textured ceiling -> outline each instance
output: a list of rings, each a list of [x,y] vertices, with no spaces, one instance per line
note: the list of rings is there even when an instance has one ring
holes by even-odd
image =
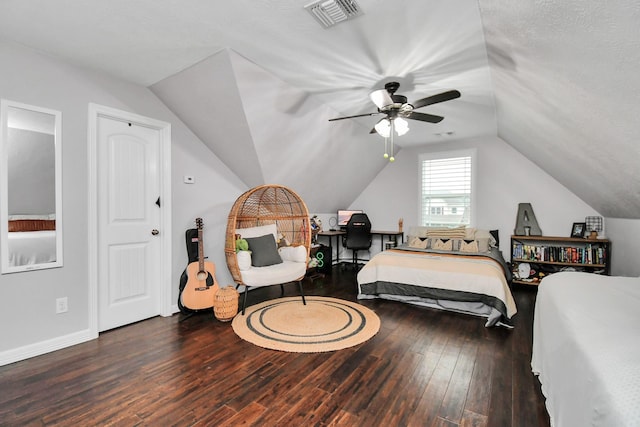
[[[640,3],[628,0],[608,2],[574,0],[556,1],[514,2],[507,0],[479,0],[495,92],[499,136],[542,168],[600,213],[607,217],[640,218],[640,145],[637,141],[640,133]]]
[[[445,120],[437,125],[411,121],[411,131],[397,142],[401,147],[441,141],[449,131],[456,140],[497,134],[605,216],[640,218],[638,126],[640,83],[637,73],[640,63],[640,5],[630,0],[603,3],[591,0],[516,2],[504,0],[404,0],[400,1],[358,0],[365,15],[325,30],[303,9],[307,1],[291,0],[194,0],[188,1],[166,0],[1,0],[0,5],[0,36],[61,57],[71,63],[99,70],[145,86],[156,85],[228,48],[287,85],[283,93],[307,94],[329,108],[318,108],[328,118],[374,111],[367,94],[392,79],[401,82],[400,90],[410,101],[453,88],[462,91],[462,98],[420,109],[424,112],[445,115]],[[377,118],[372,117],[330,124],[336,129],[363,132],[363,139]],[[256,119],[247,102],[261,97],[248,92],[246,82],[239,87],[246,114],[238,126],[255,126]],[[305,97],[275,99],[275,108],[292,108]],[[260,158],[260,149],[253,129],[254,154]]]

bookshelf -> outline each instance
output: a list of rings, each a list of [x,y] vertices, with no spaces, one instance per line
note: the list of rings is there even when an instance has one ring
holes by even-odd
[[[537,285],[543,277],[560,271],[571,270],[608,275],[610,274],[611,251],[611,242],[605,239],[573,238],[546,236],[515,236],[511,237],[511,262],[513,277],[513,283],[518,283],[530,285]],[[520,266],[527,262],[531,268],[527,273],[525,266]]]

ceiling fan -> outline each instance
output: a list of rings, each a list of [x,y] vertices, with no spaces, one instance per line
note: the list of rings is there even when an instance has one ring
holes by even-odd
[[[387,82],[384,89],[376,90],[370,94],[370,98],[377,107],[379,111],[375,112],[329,119],[329,121],[334,121],[353,118],[385,114],[386,116],[377,123],[370,133],[378,132],[383,136],[389,136],[389,132],[383,130],[389,128],[390,124],[395,124],[395,128],[399,135],[406,133],[409,130],[405,121],[395,120],[399,118],[415,120],[432,123],[437,123],[443,120],[444,117],[415,111],[416,109],[457,98],[461,96],[460,92],[456,90],[452,90],[420,99],[412,103],[408,103],[405,96],[395,94],[400,85],[398,82]]]

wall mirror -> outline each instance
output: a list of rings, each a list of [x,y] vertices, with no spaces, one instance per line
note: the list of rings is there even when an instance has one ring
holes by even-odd
[[[2,99],[0,103],[0,119],[2,131],[0,135],[0,251],[2,274],[58,267],[63,266],[62,241],[61,149],[61,112]]]

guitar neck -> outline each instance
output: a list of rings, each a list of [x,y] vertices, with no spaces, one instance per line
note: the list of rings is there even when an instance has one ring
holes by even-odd
[[[205,270],[204,262],[203,241],[203,234],[202,227],[198,227],[198,250],[199,272],[204,272]]]

